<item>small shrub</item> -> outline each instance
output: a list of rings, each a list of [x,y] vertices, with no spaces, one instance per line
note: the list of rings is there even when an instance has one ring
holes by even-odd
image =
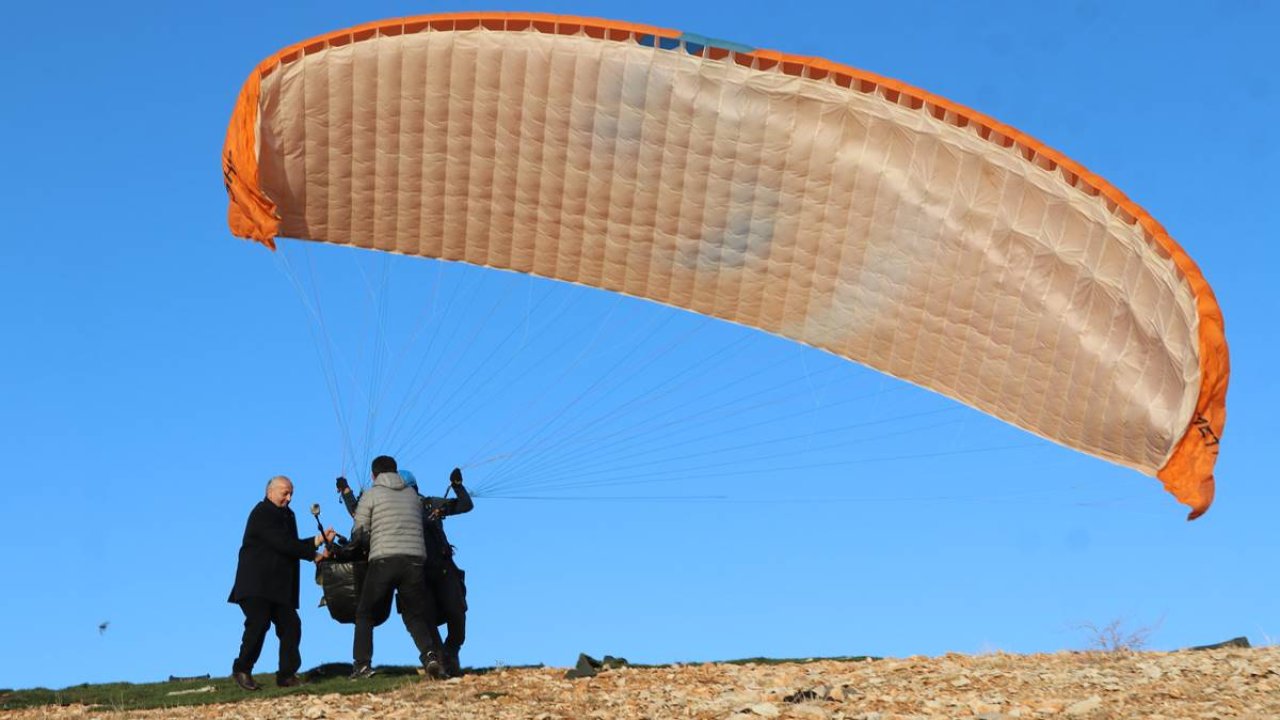
[[[1104,625],[1100,626],[1093,623],[1082,623],[1077,628],[1088,634],[1089,649],[1110,653],[1123,652],[1138,652],[1146,647],[1151,635],[1158,629],[1160,623],[1131,630],[1125,627],[1124,619],[1115,619]]]

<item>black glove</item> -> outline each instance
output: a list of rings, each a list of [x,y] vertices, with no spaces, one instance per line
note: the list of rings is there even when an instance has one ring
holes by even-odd
[[[337,490],[341,493],[345,493],[350,492],[350,487],[348,482],[346,478],[340,475],[336,480],[336,484]]]
[[[454,468],[450,475],[450,481],[451,485],[458,486],[462,485],[463,480],[461,470],[458,468]]]

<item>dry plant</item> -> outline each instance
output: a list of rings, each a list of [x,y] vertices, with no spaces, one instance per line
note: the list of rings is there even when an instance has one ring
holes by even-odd
[[[1108,653],[1125,652],[1136,652],[1144,649],[1153,633],[1159,628],[1161,621],[1149,626],[1144,626],[1131,630],[1125,627],[1125,620],[1117,618],[1102,626],[1089,622],[1082,623],[1076,628],[1088,633],[1089,649]]]

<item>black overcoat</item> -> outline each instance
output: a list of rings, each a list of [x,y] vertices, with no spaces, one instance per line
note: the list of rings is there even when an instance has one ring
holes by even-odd
[[[265,498],[250,512],[239,553],[235,582],[227,602],[236,603],[248,598],[260,598],[297,609],[299,603],[299,561],[312,559],[316,550],[313,537],[298,538],[294,513],[287,507],[277,507]]]

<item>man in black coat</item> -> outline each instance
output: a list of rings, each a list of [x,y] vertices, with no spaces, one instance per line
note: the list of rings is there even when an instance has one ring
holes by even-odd
[[[293,485],[286,476],[275,476],[268,482],[265,498],[254,507],[248,518],[240,550],[235,581],[227,602],[239,604],[245,616],[244,629],[239,655],[233,663],[233,679],[244,690],[256,690],[260,688],[252,676],[252,669],[260,654],[267,631],[274,623],[279,643],[279,663],[276,680],[278,686],[289,687],[303,684],[296,674],[301,664],[300,654],[301,624],[297,611],[299,604],[299,560],[311,560],[324,541],[334,539],[332,527],[311,538],[298,538],[295,516],[288,506],[293,494]]]

